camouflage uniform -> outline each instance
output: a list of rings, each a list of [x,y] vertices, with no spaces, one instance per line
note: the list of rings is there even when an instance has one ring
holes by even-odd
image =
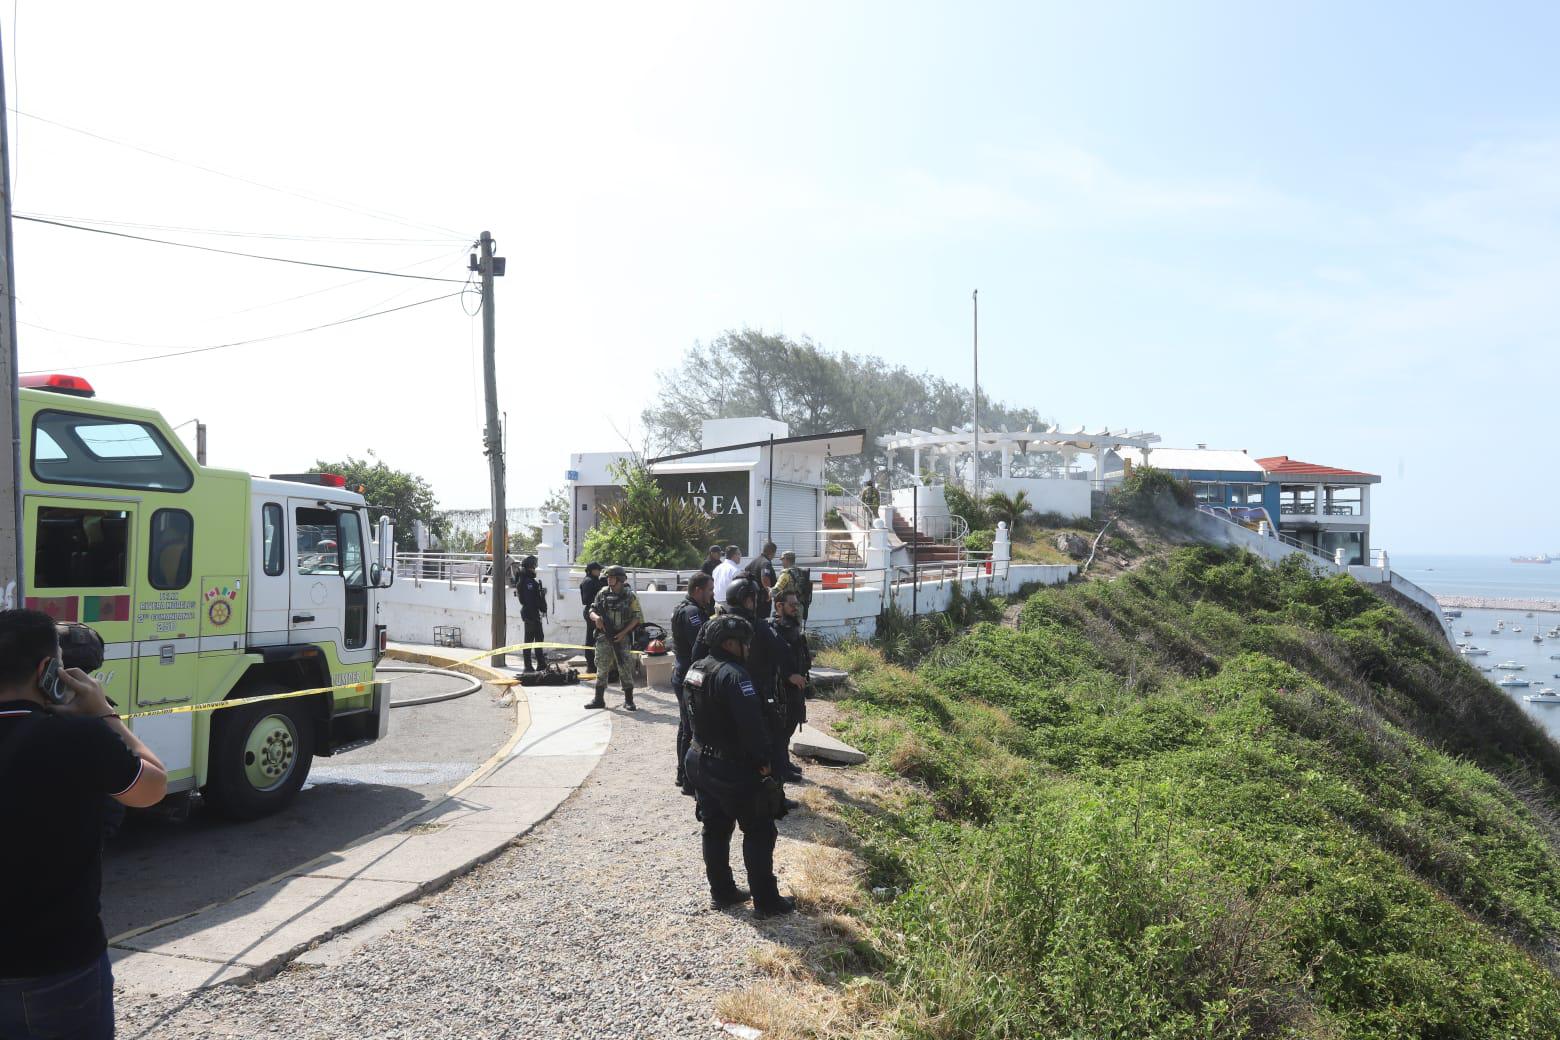
[[[596,678],[596,695],[599,700],[605,691],[610,673],[615,667],[619,674],[624,696],[631,699],[633,691],[634,658],[630,649],[631,637],[616,641],[598,629],[595,640]],[[590,608],[604,620],[609,630],[619,633],[635,621],[643,625],[644,616],[636,595],[626,584],[616,593],[609,586],[600,588]]]

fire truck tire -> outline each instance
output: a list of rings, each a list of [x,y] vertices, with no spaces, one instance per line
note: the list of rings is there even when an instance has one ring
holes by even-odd
[[[252,820],[280,810],[297,795],[310,771],[315,743],[315,723],[305,698],[247,705],[213,713],[210,759],[205,797],[222,815],[235,820]],[[284,691],[282,686],[244,689],[244,697]]]

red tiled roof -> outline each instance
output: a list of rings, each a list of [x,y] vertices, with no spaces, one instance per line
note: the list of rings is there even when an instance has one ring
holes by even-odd
[[[1373,480],[1380,480],[1379,475],[1315,464],[1292,459],[1285,455],[1256,459],[1257,463],[1267,472],[1284,476],[1343,477],[1369,478]]]

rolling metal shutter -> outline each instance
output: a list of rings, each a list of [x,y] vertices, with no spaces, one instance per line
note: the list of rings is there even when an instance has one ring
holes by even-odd
[[[821,553],[817,529],[820,523],[817,510],[819,488],[774,482],[769,489],[772,507],[772,532],[770,536],[781,552],[792,549],[801,558],[818,557]]]

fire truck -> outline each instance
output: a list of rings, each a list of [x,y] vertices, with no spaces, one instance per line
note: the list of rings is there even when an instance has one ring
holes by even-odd
[[[98,679],[121,713],[160,712],[127,722],[168,766],[170,800],[187,805],[194,791],[229,818],[252,819],[281,809],[301,790],[316,755],[333,755],[380,739],[388,730],[389,684],[375,680],[375,668],[387,645],[376,598],[393,582],[393,531],[387,517],[372,527],[364,499],[336,475],[309,474],[264,478],[200,465],[157,411],[99,401],[87,380],[68,375],[24,376],[19,393],[23,499],[24,572],[19,599],[23,606],[96,629],[106,646]],[[216,702],[325,687],[340,689],[210,711],[201,707]]]

